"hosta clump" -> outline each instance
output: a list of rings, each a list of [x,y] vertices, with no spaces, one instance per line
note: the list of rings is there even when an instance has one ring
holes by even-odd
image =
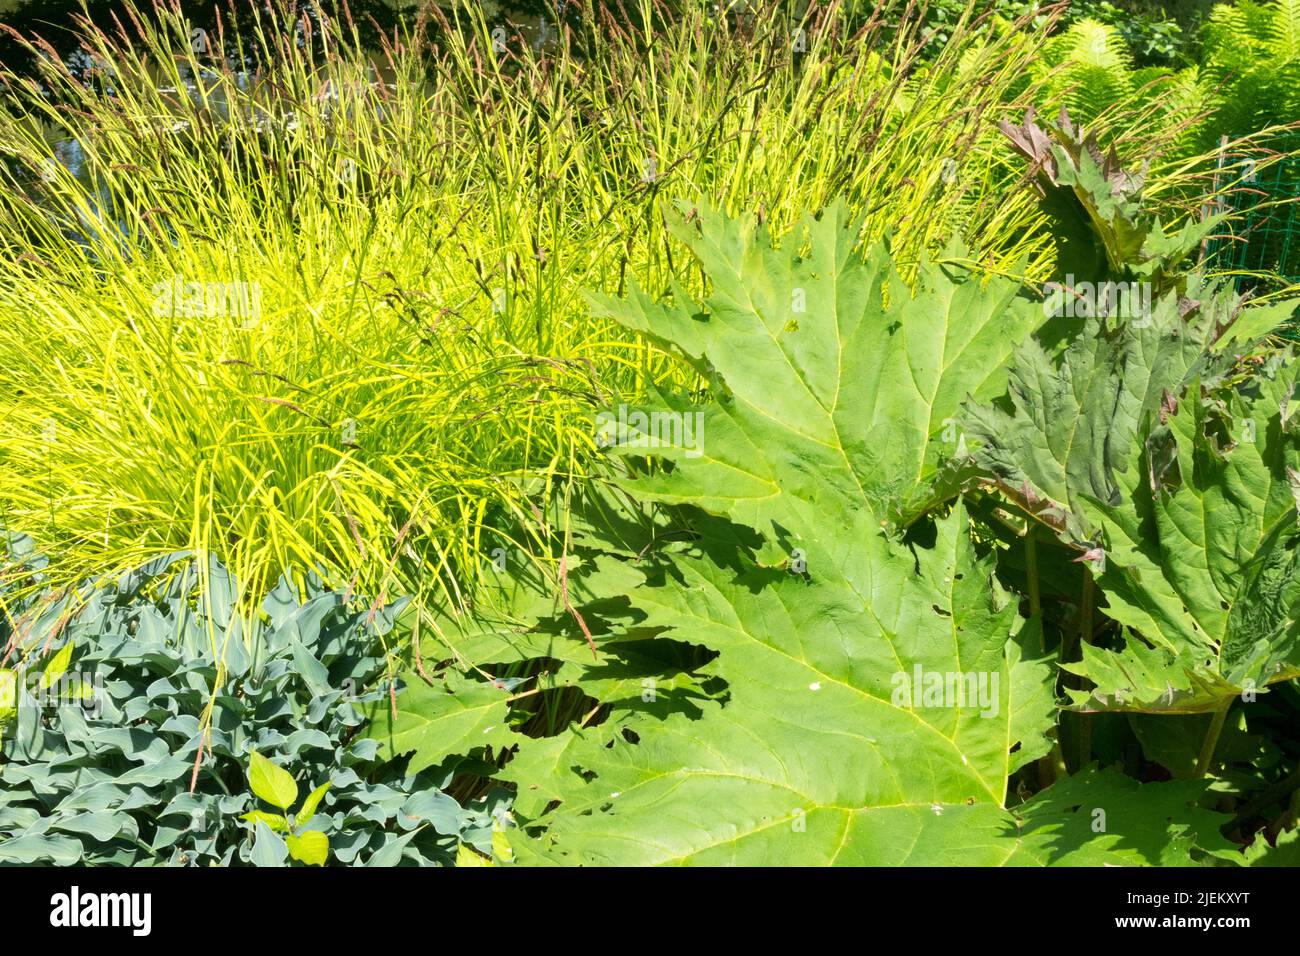
[[[504,810],[497,796],[465,809],[443,791],[452,771],[433,768],[409,777],[400,765],[376,762],[377,742],[358,736],[366,705],[389,697],[381,645],[403,603],[377,610],[353,603],[309,575],[301,591],[283,578],[262,604],[262,615],[249,630],[232,612],[235,584],[219,564],[205,568],[207,601],[191,603],[196,562],[179,554],[103,587],[14,615],[13,649],[33,664],[16,679],[22,689],[14,718],[5,729],[0,774],[0,861],[103,864],[278,865],[288,862],[286,840],[263,822],[276,807],[257,801],[246,782],[254,752],[291,775],[304,795],[328,784],[315,807],[294,829],[325,834],[329,863],[394,865],[401,861],[451,863],[462,839],[490,854],[493,818]],[[306,837],[306,844],[319,850],[318,838]]]

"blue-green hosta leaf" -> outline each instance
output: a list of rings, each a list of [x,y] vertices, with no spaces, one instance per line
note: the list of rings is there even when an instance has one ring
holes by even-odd
[[[1206,402],[1186,400],[1141,452],[1141,464],[1128,476],[1119,505],[1098,508],[1107,541],[1106,568],[1097,581],[1107,597],[1109,616],[1136,632],[1122,653],[1086,647],[1083,661],[1069,668],[1093,681],[1095,692],[1075,694],[1082,708],[1187,713],[1218,709],[1227,699],[1300,674],[1300,653],[1296,622],[1300,615],[1300,535],[1294,484],[1300,473],[1300,437],[1297,433],[1295,391],[1298,362],[1261,374],[1252,386],[1253,395],[1229,394],[1217,423]],[[1209,436],[1217,427],[1229,433],[1217,439]]]
[[[801,536],[825,526],[843,526],[864,502],[881,518],[912,511],[926,496],[941,461],[958,453],[959,438],[953,421],[968,394],[987,399],[1001,393],[1010,351],[1043,321],[1042,306],[1020,296],[1018,284],[999,278],[980,280],[953,275],[934,263],[921,263],[914,291],[900,279],[884,246],[874,246],[864,258],[854,251],[859,234],[838,202],[817,218],[805,217],[776,249],[765,227],[752,218],[729,221],[701,207],[699,229],[694,221],[670,220],[672,232],[689,246],[712,281],[712,292],[700,310],[679,287],[670,306],[657,304],[635,286],[625,301],[593,296],[593,311],[665,342],[725,382],[728,400],[705,408],[691,436],[695,447],[659,447],[654,454],[691,462],[692,467],[657,481],[638,481],[636,494],[669,502],[688,501],[767,533],[778,524]]]
[[[200,569],[204,585],[201,591],[204,597],[204,610],[220,630],[224,631],[230,623],[238,597],[239,585],[234,575],[213,555],[209,555],[206,566]]]
[[[298,640],[291,638],[289,643],[297,673],[314,693],[322,695],[330,690],[328,669]]]
[[[78,593],[84,606],[58,633],[59,647],[75,647],[75,661],[38,701],[39,674],[34,672],[13,723],[0,740],[0,861],[110,864],[225,865],[250,862],[257,826],[285,829],[287,821],[248,792],[226,793],[230,775],[244,773],[251,748],[309,781],[331,781],[329,813],[319,806],[320,787],[299,807],[299,825],[336,837],[341,826],[355,836],[340,842],[348,862],[379,847],[409,796],[450,784],[434,773],[408,777],[401,765],[376,766],[378,740],[352,740],[366,704],[383,695],[384,660],[373,656],[378,623],[371,627],[364,603],[350,604],[309,574],[297,587],[284,582],[267,601],[268,619],[244,632],[241,619],[215,608],[210,621],[194,595],[198,563],[174,567],[184,555],[145,568],[124,582],[107,582]],[[407,852],[414,861],[451,860],[455,841],[426,827]],[[38,649],[67,607],[59,606],[52,621],[35,603],[25,610],[46,631],[31,643]],[[278,795],[268,785],[260,788],[277,803],[291,806],[297,790],[290,779]],[[282,860],[288,848],[262,838],[258,859]],[[257,674],[249,672],[255,655],[246,653],[248,667],[231,665],[247,637],[256,653]],[[217,575],[220,604],[237,590],[228,576]],[[210,714],[206,752],[195,779],[195,758]],[[78,692],[92,673],[93,700]],[[224,651],[227,670],[221,674],[216,659]]]
[[[453,835],[459,833],[462,809],[457,801],[445,794],[435,790],[426,790],[413,795],[403,804],[397,815],[399,828],[407,830],[427,822],[439,833]]]
[[[292,645],[295,641],[309,648],[315,646],[325,619],[343,605],[342,595],[334,591],[310,597],[303,605],[292,609],[268,635],[268,644],[273,650]]]
[[[252,849],[249,859],[253,865],[261,867],[279,867],[285,865],[288,852],[286,842],[263,822],[257,821],[254,825],[254,837]]]
[[[383,834],[383,845],[367,859],[364,865],[368,867],[393,867],[398,865],[408,845],[420,832],[422,828],[418,828],[400,836],[387,833]]]
[[[79,841],[63,836],[23,835],[0,842],[0,861],[11,863],[28,864],[39,862],[48,862],[61,866],[75,865],[82,862],[83,849]]]
[[[280,746],[291,759],[299,759],[301,750],[308,749],[331,750],[335,744],[330,737],[321,731],[310,728],[304,728],[295,731],[282,741]]]
[[[84,833],[101,842],[105,842],[121,834],[130,839],[138,837],[138,830],[134,819],[125,812],[100,811],[84,812],[61,817],[51,824],[51,829],[71,833]]]

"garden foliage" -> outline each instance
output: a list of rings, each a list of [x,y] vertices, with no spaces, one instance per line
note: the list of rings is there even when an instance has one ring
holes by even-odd
[[[425,862],[452,862],[462,840],[491,854],[494,817],[504,820],[500,793],[465,808],[441,789],[451,783],[451,768],[407,776],[398,765],[375,771],[377,744],[358,734],[368,701],[386,699],[382,642],[405,601],[378,610],[355,606],[311,577],[299,588],[283,578],[265,600],[255,634],[243,635],[241,619],[231,614],[236,584],[218,564],[207,568],[206,602],[193,603],[194,564],[179,553],[114,582],[16,616],[22,633],[8,636],[34,645],[34,652],[5,671],[11,696],[0,767],[0,862],[141,865],[283,865],[289,860],[393,865],[402,857]],[[29,540],[10,542],[35,575],[41,574]],[[292,830],[281,812],[293,806]]]
[[[708,378],[701,451],[626,432],[612,451],[628,465],[571,545],[589,601],[581,611],[515,595],[515,621],[452,623],[442,633],[447,668],[405,700],[397,721],[376,713],[369,730],[392,756],[412,748],[427,763],[474,743],[481,726],[501,777],[516,784],[522,860],[570,863],[1168,863],[1240,860],[1206,777],[1230,705],[1293,675],[1297,519],[1289,419],[1296,375],[1288,355],[1243,372],[1236,358],[1286,317],[1278,307],[1250,307],[1198,274],[1176,274],[1209,225],[1168,232],[1140,209],[1140,184],[1069,127],[1045,130],[1030,118],[1018,132],[1055,185],[1064,185],[1107,256],[1079,260],[1099,280],[1141,277],[1159,290],[1149,315],[1102,314],[1066,322],[1016,284],[923,262],[914,289],[899,282],[885,246],[854,252],[859,227],[836,205],[776,241],[758,221],[685,207],[673,227],[711,280],[702,302],[676,287],[662,300],[636,288],[624,299],[593,297],[593,310],[654,338]],[[1215,712],[1195,779],[1138,783],[1117,759],[1101,766],[1072,739],[1068,775],[1038,789],[1064,742],[1062,709]],[[545,660],[548,679],[582,691],[592,710],[548,736],[509,734],[518,704],[451,660],[457,646],[495,673]],[[1079,595],[1109,624],[1083,634],[1081,657],[1066,631],[1079,627],[1079,605],[1043,601],[1039,580],[1008,587],[1004,565],[1021,558],[1036,526],[1084,564]],[[1022,529],[1012,546],[995,544],[988,501]],[[1058,664],[1087,682],[1057,697]],[[667,394],[659,413],[686,414],[692,406]],[[953,700],[952,675],[974,684]],[[1250,420],[1253,444],[1236,434]]]
[[[584,7],[553,55],[506,44],[468,7],[436,19],[444,45],[427,61],[416,42],[390,44],[391,82],[374,82],[336,22],[315,50],[276,48],[275,15],[252,36],[286,91],[276,109],[260,112],[235,67],[176,50],[182,19],[143,29],[136,46],[86,28],[115,93],[47,63],[42,82],[4,91],[80,139],[100,204],[17,115],[0,116],[6,234],[0,315],[40,312],[53,327],[39,349],[21,321],[0,332],[0,518],[5,532],[0,590],[0,863],[409,865],[570,864],[1284,865],[1297,854],[1293,724],[1300,716],[1300,433],[1296,355],[1273,338],[1295,303],[1247,301],[1197,263],[1220,218],[1152,203],[1187,184],[1099,144],[1115,101],[1159,96],[1195,111],[1201,78],[1140,73],[1113,27],[1079,20],[1043,45],[993,16],[973,27],[967,9],[938,40],[914,22],[843,31],[845,7],[830,4],[796,56],[781,5],[663,24],[664,72],[644,72],[645,41]],[[248,280],[265,290],[264,315],[207,315],[149,298],[183,272],[201,286]],[[1289,3],[1242,7],[1241,35],[1285,60]],[[141,50],[175,67],[175,88],[211,70],[203,96],[168,99]],[[1031,92],[1098,123],[1018,117]]]

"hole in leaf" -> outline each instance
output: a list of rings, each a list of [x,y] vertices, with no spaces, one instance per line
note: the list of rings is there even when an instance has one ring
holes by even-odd
[[[511,707],[511,714],[518,732],[533,739],[555,736],[573,724],[580,723],[585,727],[598,726],[608,715],[609,708],[585,694],[575,685],[549,688],[514,701]]]

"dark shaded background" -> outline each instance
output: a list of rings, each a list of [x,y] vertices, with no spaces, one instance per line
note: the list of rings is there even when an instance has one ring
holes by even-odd
[[[46,40],[65,58],[77,48],[70,31],[75,18],[81,14],[83,5],[79,0],[0,0],[0,22],[26,35],[35,34]],[[415,20],[417,6],[414,2],[405,6],[386,0],[348,0],[347,5],[364,40],[373,44],[382,33],[390,34],[401,22]],[[266,0],[181,0],[179,7],[195,27],[213,31],[219,16],[242,27],[252,23],[254,9]],[[31,58],[9,34],[0,32],[0,65],[21,74],[32,72]],[[91,20],[106,31],[115,30],[115,15],[129,26],[129,21],[120,13],[127,4],[122,0],[91,0],[87,5]],[[551,6],[542,0],[498,0],[505,16],[518,19],[537,18]],[[303,8],[314,6],[332,15],[343,7],[337,0],[303,0]],[[151,5],[149,0],[137,0],[136,5],[145,13]]]

